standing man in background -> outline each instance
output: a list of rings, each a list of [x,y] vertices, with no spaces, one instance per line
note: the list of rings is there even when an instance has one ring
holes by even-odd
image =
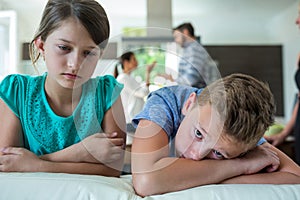
[[[173,29],[173,33],[174,41],[183,48],[182,56],[181,54],[180,59],[178,70],[178,77],[174,80],[171,75],[165,75],[164,77],[173,81],[175,81],[180,85],[187,85],[199,88],[203,88],[204,87],[211,82],[219,78],[219,73],[216,65],[202,45],[197,41],[194,32],[194,28],[191,23],[184,23]]]

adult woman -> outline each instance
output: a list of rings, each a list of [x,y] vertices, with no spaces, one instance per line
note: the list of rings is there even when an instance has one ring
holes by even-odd
[[[150,78],[150,74],[156,64],[156,61],[146,67],[146,75],[144,84],[139,83],[131,74],[137,67],[138,63],[134,53],[132,52],[127,52],[120,56],[120,62],[122,69],[123,73],[119,74],[118,71],[118,65],[116,66],[114,74],[118,81],[119,82],[124,84],[124,88],[121,94],[125,115],[127,125],[130,124],[133,117],[140,112],[143,107],[145,98],[149,92]]]
[[[295,139],[295,160],[298,165],[300,165],[300,112],[299,108],[300,82],[300,56],[299,54],[298,62],[298,66],[297,70],[295,74],[295,81],[299,92],[297,101],[294,107],[292,115],[289,121],[283,130],[279,134],[271,136],[266,138],[269,142],[275,146],[277,146],[281,144],[290,134],[294,133]],[[300,30],[300,7],[299,9],[299,13],[297,18],[296,19],[296,24],[299,28]]]

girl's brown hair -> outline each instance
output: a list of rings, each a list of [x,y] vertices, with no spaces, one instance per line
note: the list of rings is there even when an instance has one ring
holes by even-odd
[[[114,77],[117,78],[119,74],[118,67],[120,63],[123,70],[124,68],[124,62],[126,61],[130,61],[131,57],[135,54],[134,53],[130,51],[125,53],[120,56],[119,61],[116,65],[114,71]]]
[[[82,25],[86,28],[94,42],[100,46],[101,50],[105,48],[107,44],[110,32],[110,28],[108,19],[105,11],[101,5],[97,1],[91,0],[49,0],[44,10],[40,24],[38,30],[30,44],[29,49],[31,59],[34,66],[40,56],[40,53],[35,47],[34,41],[40,37],[44,42],[49,35],[61,25],[63,21],[71,17],[72,17],[80,21]]]

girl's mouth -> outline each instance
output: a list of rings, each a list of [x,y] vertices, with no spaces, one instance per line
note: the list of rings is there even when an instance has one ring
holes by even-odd
[[[80,78],[81,78],[81,77],[75,74],[67,73],[63,73],[62,75],[68,79],[70,79],[74,80]]]

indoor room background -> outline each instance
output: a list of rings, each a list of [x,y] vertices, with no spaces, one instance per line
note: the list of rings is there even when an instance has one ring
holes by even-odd
[[[121,54],[124,49],[124,44],[138,42],[138,45],[149,42],[146,37],[152,38],[150,42],[156,45],[171,42],[171,29],[183,22],[191,22],[194,26],[196,35],[199,36],[201,44],[205,46],[213,59],[217,61],[221,74],[236,71],[247,72],[271,82],[270,84],[275,94],[277,103],[280,107],[277,113],[284,121],[288,120],[291,114],[295,95],[297,91],[294,81],[294,75],[297,65],[298,54],[300,53],[300,31],[295,24],[295,20],[298,14],[298,0],[222,0],[144,0],[98,0],[106,10],[111,24],[110,49],[112,56],[106,56],[100,65],[112,66],[114,62],[112,58]],[[11,73],[24,73],[31,74],[35,73],[28,59],[27,44],[32,38],[38,25],[42,10],[47,0],[0,0],[0,80],[4,76]],[[153,33],[146,32],[151,26],[164,30]],[[139,30],[130,40],[130,34],[125,35],[126,30]],[[234,66],[236,62],[246,67],[241,70],[240,65]],[[259,66],[255,62],[261,64],[265,61],[265,65]],[[109,74],[109,69],[105,68]],[[258,66],[258,69],[252,66]]]

